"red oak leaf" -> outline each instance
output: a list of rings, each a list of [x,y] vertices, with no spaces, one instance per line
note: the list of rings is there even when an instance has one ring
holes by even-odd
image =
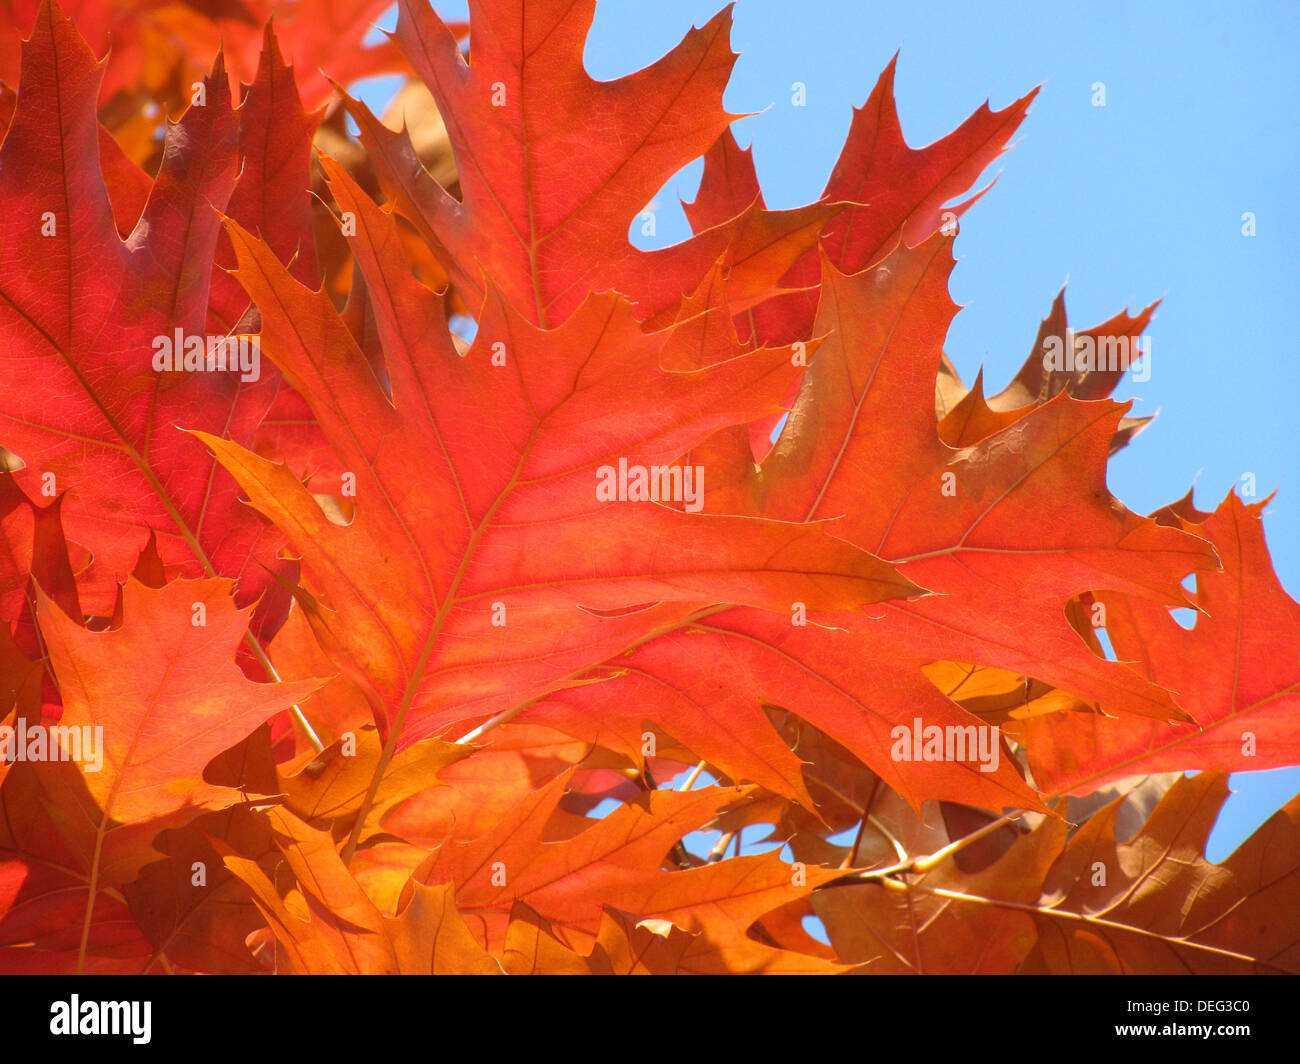
[[[0,356],[6,368],[0,394],[0,442],[27,464],[14,475],[30,496],[65,492],[62,514],[68,537],[91,550],[95,563],[82,577],[83,606],[92,614],[110,615],[120,579],[130,572],[152,531],[164,562],[186,576],[223,575],[240,580],[240,602],[250,602],[270,586],[280,538],[239,503],[233,482],[182,428],[208,428],[248,441],[275,393],[273,380],[242,384],[237,373],[155,369],[154,361],[178,340],[212,350],[206,331],[208,283],[221,219],[212,208],[225,206],[236,180],[235,121],[220,66],[206,84],[207,105],[192,108],[170,132],[164,158],[142,216],[128,239],[120,240],[96,161],[99,133],[94,100],[102,68],[68,21],[47,3],[25,48],[24,75],[17,109],[0,151]]]

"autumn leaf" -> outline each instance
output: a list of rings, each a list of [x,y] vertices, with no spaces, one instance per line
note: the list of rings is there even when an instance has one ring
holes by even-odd
[[[692,943],[692,936],[669,922],[660,920],[637,920],[628,914],[608,908],[603,912],[600,926],[590,954],[585,956],[569,949],[557,936],[548,922],[522,902],[516,902],[508,928],[503,963],[507,973],[514,975],[537,974],[662,975],[683,973],[683,958]]]
[[[90,632],[64,614],[38,591],[38,614],[64,704],[60,725],[103,732],[103,771],[86,772],[86,785],[109,819],[137,820],[212,801],[230,801],[229,791],[203,783],[201,774],[208,761],[317,686],[312,681],[259,685],[245,678],[233,661],[248,620],[246,611],[235,610],[226,581],[176,581],[156,592],[130,580],[124,588],[125,624],[117,631]]]
[[[258,66],[263,28],[274,17],[279,34],[289,44],[291,56],[302,68],[302,87],[314,107],[330,96],[330,84],[319,68],[328,61],[337,77],[352,78],[402,69],[400,53],[387,44],[362,49],[362,39],[387,6],[386,0],[340,6],[319,0],[240,0],[235,4],[212,0],[157,0],[144,4],[129,0],[67,0],[63,6],[93,48],[109,55],[102,93],[104,108],[124,124],[142,97],[173,102],[168,95],[190,91],[192,81],[206,71],[223,45],[232,60],[231,74],[249,80]],[[19,69],[18,38],[30,29],[42,0],[13,0],[0,16],[0,79],[15,83]]]
[[[615,82],[597,83],[582,68],[582,48],[594,11],[595,1],[534,3],[525,11],[500,0],[484,0],[471,5],[470,64],[463,59],[453,35],[427,6],[401,3],[396,36],[445,117],[459,167],[462,201],[458,202],[427,180],[419,182],[412,205],[445,255],[457,288],[478,294],[476,306],[486,294],[479,277],[465,268],[476,261],[519,312],[539,326],[559,324],[579,305],[591,286],[582,281],[601,277],[611,254],[622,255],[630,222],[672,173],[706,149],[732,119],[721,107],[722,91],[735,58],[726,40],[726,14],[691,32],[673,53],[653,66]],[[587,165],[572,167],[570,153],[581,144]],[[621,132],[616,140],[602,135],[613,128]],[[599,155],[587,154],[593,146],[604,143]]]
[[[225,208],[227,215],[261,236],[298,278],[311,285],[319,279],[309,193],[312,139],[319,116],[303,112],[292,67],[284,62],[275,33],[267,24],[255,80],[249,85],[238,110],[241,172]],[[235,266],[234,256],[224,232],[218,238],[217,262],[224,268],[214,272],[208,320],[223,331],[233,331],[248,304],[247,295],[223,269]]]
[[[802,290],[770,299],[753,311],[747,324],[761,343],[792,343],[807,338],[815,315],[822,254],[842,273],[854,274],[880,262],[900,245],[913,247],[942,228],[948,233],[959,217],[987,191],[987,187],[955,205],[944,205],[968,191],[988,164],[1002,153],[1037,93],[1037,88],[1000,111],[993,111],[985,104],[952,133],[923,148],[911,149],[904,140],[894,98],[895,54],[862,107],[855,109],[847,139],[820,199],[821,204],[853,204],[827,226],[819,252],[811,249],[796,260],[781,282],[784,288]],[[741,152],[728,129],[706,155],[699,196],[687,214],[696,233],[761,196],[750,151]]]
[[[1042,788],[1059,793],[1085,793],[1127,775],[1175,770],[1244,771],[1293,765],[1300,755],[1293,727],[1300,691],[1300,605],[1284,591],[1271,568],[1263,536],[1261,512],[1268,500],[1248,505],[1230,493],[1211,515],[1192,509],[1189,497],[1158,514],[1163,523],[1192,532],[1213,543],[1223,561],[1222,572],[1197,573],[1196,614],[1190,631],[1155,605],[1126,596],[1102,595],[1107,631],[1120,658],[1136,661],[1152,680],[1171,690],[1194,717],[1196,724],[1131,723],[1123,728],[1110,715],[1068,722],[1047,717],[1025,723],[1024,742]]]
[[[239,503],[234,483],[181,428],[209,428],[248,440],[273,397],[273,381],[244,386],[231,374],[154,370],[159,340],[206,336],[208,282],[221,219],[211,209],[228,201],[237,175],[235,121],[220,66],[206,83],[208,105],[191,108],[174,130],[143,214],[127,241],[119,239],[98,165],[95,99],[101,68],[68,20],[47,2],[25,47],[23,90],[0,152],[0,203],[4,244],[0,259],[0,345],[5,363],[0,442],[27,463],[14,476],[31,497],[65,492],[62,515],[68,538],[91,549],[95,566],[80,580],[83,605],[93,614],[110,615],[118,581],[131,571],[152,530],[164,561],[189,577],[221,575],[240,580],[241,604],[274,586],[267,568],[277,568],[278,539]]]
[[[1026,406],[1044,403],[1064,390],[1079,399],[1097,400],[1108,398],[1126,371],[1138,362],[1139,342],[1158,304],[1149,305],[1133,318],[1124,311],[1099,325],[1075,334],[1067,325],[1063,288],[1057,295],[1047,317],[1043,319],[1029,356],[1012,381],[997,395],[984,399],[982,371],[968,392],[952,371],[942,395],[943,406],[940,432],[945,442],[954,447],[972,445],[1018,420]],[[1122,417],[1111,445],[1112,453],[1120,449],[1152,421],[1153,417]],[[1144,376],[1149,376],[1150,352],[1145,352]],[[1062,365],[1048,367],[1055,354]]]
[[[669,464],[719,426],[741,422],[770,409],[793,370],[784,352],[756,351],[692,373],[663,370],[685,340],[674,330],[647,335],[616,296],[594,296],[552,336],[530,325],[497,295],[485,305],[477,341],[463,358],[450,343],[439,304],[403,269],[392,220],[362,198],[341,168],[332,167],[335,197],[356,216],[356,254],[374,297],[393,398],[387,396],[324,295],[304,290],[260,244],[232,225],[241,265],[238,276],[259,303],[265,349],[304,397],[351,475],[345,497],[357,499],[348,526],[334,524],[292,472],[208,434],[201,435],[265,514],[284,528],[307,565],[305,605],[322,644],[369,697],[381,729],[398,728],[404,744],[451,723],[489,716],[552,690],[652,627],[658,614],[601,612],[652,602],[684,604],[668,611],[689,614],[688,604],[725,598],[783,611],[790,601],[806,601],[810,609],[850,608],[917,591],[876,559],[832,536],[830,526],[699,515],[659,505],[606,506],[596,486],[622,463],[649,468]],[[622,417],[619,395],[628,377],[642,378],[642,395],[655,397],[636,420]],[[372,427],[363,440],[352,428],[362,422]],[[433,521],[437,537],[418,536]]]
[[[279,781],[287,808],[306,821],[322,820],[345,823],[362,808],[373,773],[381,755],[381,744],[374,729],[369,728],[332,744],[301,770]],[[395,805],[414,795],[424,793],[437,785],[439,772],[471,753],[467,748],[430,739],[407,747],[393,759],[367,809],[367,813],[378,821]]]
[[[917,149],[903,137],[892,59],[852,121],[842,153],[815,202],[773,211],[722,102],[734,62],[728,8],[645,69],[602,83],[585,68],[595,0],[472,0],[469,26],[445,23],[420,0],[400,0],[396,33],[364,47],[379,0],[68,2],[21,0],[1,13],[0,192],[0,972],[56,974],[429,974],[1254,973],[1295,971],[1298,797],[1219,865],[1204,856],[1233,772],[1295,765],[1300,609],[1272,571],[1259,504],[1230,496],[1211,514],[1182,501],[1142,517],[1109,491],[1107,461],[1149,422],[1111,398],[1151,326],[1155,304],[1075,332],[1059,293],[1011,382],[963,384],[949,340],[954,240],[1037,93],[976,111],[953,132]],[[686,240],[643,250],[628,235],[685,165],[704,157]],[[406,86],[377,119],[357,78],[399,72]],[[246,373],[205,361],[227,336],[257,357]],[[155,356],[197,337],[189,367]]]
[[[845,277],[826,262],[817,331],[830,334],[810,364],[788,424],[761,467],[752,463],[744,430],[720,434],[692,456],[713,471],[718,509],[793,520],[839,517],[838,534],[892,561],[934,596],[888,604],[872,617],[829,617],[801,626],[799,617],[731,610],[692,618],[680,634],[643,645],[621,662],[617,686],[629,691],[609,709],[596,709],[608,695],[599,686],[564,692],[558,716],[539,706],[528,719],[570,727],[584,737],[637,734],[642,717],[655,721],[727,774],[803,799],[797,759],[770,734],[761,703],[791,710],[840,741],[891,786],[914,800],[941,798],[989,808],[1040,806],[1003,758],[990,770],[975,755],[924,762],[893,756],[899,726],[967,727],[977,722],[933,686],[922,670],[937,660],[952,659],[1027,673],[1119,712],[1166,720],[1187,718],[1167,690],[1092,652],[1066,619],[1069,599],[1094,587],[1114,587],[1170,605],[1185,604],[1179,581],[1186,572],[1215,565],[1209,544],[1125,511],[1105,490],[1104,465],[1122,408],[1118,403],[1076,401],[1062,394],[977,445],[955,449],[942,441],[936,427],[931,386],[952,306],[945,287],[953,263],[946,238],[936,236],[916,249],[900,250],[878,268]]]
[[[100,813],[84,787],[84,776],[70,762],[25,762],[4,766],[0,791],[0,948],[0,972],[62,974],[73,972],[131,974],[149,969],[154,949],[132,916],[120,889],[157,855],[149,841],[173,822],[153,822],[99,832]]]
[[[744,936],[750,925],[768,912],[835,876],[824,869],[792,869],[772,854],[735,859],[725,864],[670,872],[658,869],[675,840],[710,818],[722,806],[743,796],[744,790],[708,788],[683,793],[650,791],[643,806],[627,804],[569,839],[547,842],[546,828],[569,776],[565,774],[535,793],[506,820],[476,841],[444,843],[416,872],[411,883],[455,882],[461,913],[476,915],[484,928],[489,949],[503,947],[510,908],[517,899],[554,924],[595,936],[602,922],[602,904],[671,923],[698,934],[679,960],[683,971],[831,972],[836,969],[822,960],[772,948]]]
[[[258,864],[269,875],[281,859],[266,821],[251,805],[239,804],[223,810],[203,814],[183,826],[159,833],[153,846],[166,856],[141,868],[138,876],[126,885],[123,892],[136,924],[154,947],[155,955],[192,971],[219,971],[231,974],[260,974],[266,970],[245,945],[245,940],[264,926],[260,914],[244,882],[227,870],[213,842]]]
[[[227,581],[178,581],[157,592],[130,581],[124,590],[124,625],[116,631],[90,632],[64,614],[37,588],[39,620],[64,704],[56,732],[41,725],[37,738],[49,748],[38,758],[30,739],[26,753],[31,780],[28,797],[10,775],[4,779],[4,801],[56,818],[53,836],[5,841],[0,849],[15,851],[15,869],[45,870],[45,851],[71,848],[65,868],[83,868],[85,877],[67,897],[85,910],[69,924],[80,931],[80,945],[67,944],[79,971],[85,968],[87,953],[102,957],[106,948],[92,933],[99,927],[100,889],[129,881],[149,853],[147,842],[162,827],[176,827],[207,807],[220,808],[238,801],[238,792],[206,783],[201,774],[210,760],[316,685],[307,682],[259,686],[245,678],[233,661],[247,624],[247,611],[235,610]],[[57,879],[44,896],[62,886]],[[19,886],[32,878],[18,874]]]
[[[1118,797],[1072,834],[1064,823],[1049,820],[1017,842],[994,866],[974,875],[960,875],[949,862],[915,879],[848,886],[818,895],[813,903],[842,955],[868,961],[870,971],[892,972],[1176,974],[1295,971],[1295,897],[1299,884],[1295,838],[1296,801],[1278,812],[1220,866],[1204,858],[1205,842],[1228,792],[1222,773],[1180,779],[1156,807],[1140,833],[1129,843],[1116,840],[1115,823],[1124,799]]]
[[[677,319],[683,298],[700,280],[701,266],[721,260],[732,283],[733,312],[744,311],[813,246],[826,221],[843,206],[837,202],[773,213],[756,203],[684,244],[646,253],[629,245],[627,228],[668,178],[718,137],[732,117],[721,108],[721,93],[735,58],[725,38],[730,16],[725,11],[688,36],[661,62],[614,82],[595,82],[582,69],[582,46],[594,12],[594,1],[531,3],[523,19],[514,18],[512,3],[488,0],[472,4],[469,64],[459,52],[454,34],[427,8],[410,2],[399,5],[398,41],[442,112],[457,161],[460,198],[430,180],[408,138],[389,132],[355,101],[348,102],[385,191],[428,241],[471,308],[487,296],[480,269],[520,313],[535,324],[551,328],[570,316],[588,292],[613,287],[637,306],[637,317],[661,328]],[[603,146],[585,167],[575,168],[565,162],[576,144]],[[617,140],[605,135],[612,127],[622,130]]]

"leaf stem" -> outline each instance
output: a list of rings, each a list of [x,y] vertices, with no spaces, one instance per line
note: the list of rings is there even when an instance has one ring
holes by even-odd
[[[320,754],[324,749],[324,745],[299,706],[295,703],[289,710],[294,721],[302,731],[315,752]],[[245,629],[244,638],[273,682],[282,682],[280,675],[259,642],[249,629]]]
[[[706,761],[701,760],[691,772],[680,788],[683,792],[691,790],[694,785],[698,780],[706,765]]]

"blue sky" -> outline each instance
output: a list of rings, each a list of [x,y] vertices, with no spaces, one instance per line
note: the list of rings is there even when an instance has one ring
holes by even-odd
[[[925,145],[952,130],[986,98],[999,109],[1041,82],[1043,87],[1011,150],[988,170],[999,182],[963,219],[951,289],[962,309],[948,334],[947,351],[968,383],[983,364],[988,391],[998,391],[1027,356],[1039,322],[1063,282],[1071,323],[1080,329],[1162,298],[1151,327],[1152,371],[1147,382],[1121,385],[1116,398],[1135,398],[1134,413],[1160,415],[1109,467],[1109,488],[1130,508],[1143,513],[1176,499],[1195,483],[1197,505],[1211,510],[1245,473],[1254,473],[1260,498],[1278,488],[1264,521],[1276,570],[1289,593],[1300,595],[1300,465],[1292,435],[1299,371],[1289,332],[1295,277],[1292,258],[1300,233],[1293,197],[1300,164],[1294,109],[1300,97],[1300,6],[1285,1],[1226,5],[1169,2],[1064,4],[924,2],[885,5],[852,0],[737,0],[731,44],[741,54],[724,103],[734,112],[763,112],[733,126],[741,145],[751,143],[767,202],[778,209],[807,203],[819,195],[848,130],[852,106],[861,105],[893,53],[901,48],[895,88],[904,135],[913,146]],[[600,0],[585,59],[594,78],[615,78],[656,60],[721,6],[714,0]],[[1232,795],[1210,841],[1210,858],[1219,861],[1300,788],[1300,769],[1234,775]],[[693,198],[700,174],[696,163],[674,178],[656,200],[656,245],[665,247],[689,234],[677,200]],[[437,3],[444,17],[465,17],[464,3]],[[806,107],[791,106],[793,83],[806,85]],[[1242,236],[1244,212],[1255,214],[1256,236]],[[364,97],[380,103],[388,85],[372,85]],[[1105,83],[1106,106],[1093,106],[1096,82]]]

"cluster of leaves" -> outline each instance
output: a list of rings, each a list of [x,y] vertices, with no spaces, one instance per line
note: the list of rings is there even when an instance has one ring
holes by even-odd
[[[1043,342],[1069,335],[1059,296],[1020,375],[997,396],[963,386],[945,355],[954,220],[982,194],[970,189],[1024,118],[1033,93],[918,150],[902,139],[888,67],[860,111],[821,199],[801,209],[769,211],[721,101],[733,61],[724,11],[652,67],[608,83],[591,80],[581,59],[595,0],[476,0],[466,34],[410,0],[383,48],[356,49],[377,4],[300,3],[263,30],[270,3],[83,3],[69,17],[47,0],[3,16],[0,171],[0,439],[9,469],[0,485],[0,720],[15,734],[49,725],[102,730],[102,764],[53,757],[0,761],[0,970],[28,972],[983,972],[1300,970],[1300,800],[1285,807],[1221,866],[1203,856],[1231,771],[1299,764],[1300,610],[1272,574],[1257,506],[1230,496],[1212,513],[1182,501],[1144,518],[1109,495],[1105,463],[1143,425],[1110,397],[1120,372],[1045,372]],[[630,245],[628,227],[667,179],[701,154],[706,163],[686,242],[649,252]],[[255,334],[265,357],[259,376],[153,368],[154,339]],[[598,471],[623,464],[704,470],[700,504],[602,499]],[[321,64],[341,82],[388,68],[412,72],[412,128],[396,131],[315,71]],[[988,728],[1001,757],[899,758],[895,728]],[[1095,336],[1138,337],[1154,308],[1091,329]],[[722,833],[707,857],[683,844],[697,830]],[[744,831],[779,846],[740,856]],[[448,326],[457,313],[475,320],[470,344]]]

